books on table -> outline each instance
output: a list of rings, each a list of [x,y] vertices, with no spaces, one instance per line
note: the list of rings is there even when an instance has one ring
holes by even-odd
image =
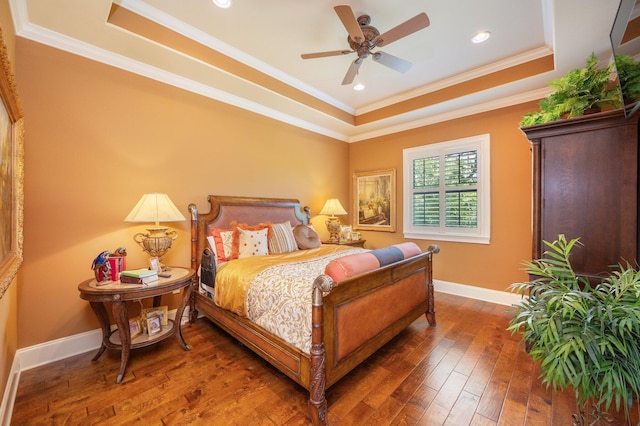
[[[157,271],[152,270],[144,268],[140,268],[142,269],[127,270],[120,272],[120,283],[145,284],[149,284],[157,282],[159,280]]]

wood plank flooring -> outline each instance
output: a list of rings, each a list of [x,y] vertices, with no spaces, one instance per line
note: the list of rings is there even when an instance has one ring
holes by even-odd
[[[405,331],[327,391],[330,425],[571,425],[575,405],[572,392],[549,392],[537,379],[539,369],[526,353],[518,338],[505,331],[510,315],[505,306],[445,294],[436,293],[437,327],[430,327],[424,318],[417,320]],[[116,386],[115,380],[119,366],[119,352],[108,350],[97,362],[92,362],[93,351],[21,373],[11,424],[20,425],[84,425],[97,424],[120,425],[306,425],[308,392],[203,318],[192,326],[184,326],[183,333],[192,350],[185,353],[172,338],[155,346],[133,351],[123,382]],[[611,424],[623,424],[623,415],[614,413]],[[635,405],[632,414],[633,423],[638,423],[638,409]]]

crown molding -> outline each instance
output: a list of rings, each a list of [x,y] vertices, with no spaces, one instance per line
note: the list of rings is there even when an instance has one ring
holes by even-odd
[[[545,97],[552,91],[547,87],[524,93],[472,105],[472,106],[455,109],[438,114],[431,115],[416,119],[405,123],[388,126],[381,130],[374,130],[367,132],[362,132],[348,141],[352,142],[356,142],[413,129],[477,114],[541,99]]]
[[[114,3],[169,29],[223,54],[257,70],[273,77],[312,96],[323,101],[352,115],[356,114],[355,109],[319,91],[284,72],[265,63],[226,43],[151,6],[146,3],[134,0],[115,0]]]
[[[29,22],[26,0],[10,0],[10,6],[17,35],[36,42],[139,75],[249,111],[271,118],[278,121],[341,141],[351,143],[413,129],[441,122],[542,98],[549,93],[548,88],[541,89],[461,108],[450,107],[449,111],[430,114],[434,109],[429,107],[359,126],[354,126],[335,120],[336,125],[332,128],[331,121],[335,119],[319,112],[324,117],[328,119],[324,125],[282,111],[265,104],[260,103],[158,68],[45,28]],[[407,95],[385,99],[385,105],[445,87],[503,67],[521,63],[548,54],[550,50],[545,47],[526,52],[508,60],[497,62],[486,67],[429,85]],[[178,28],[177,21],[169,23],[170,17],[155,15],[141,5],[142,13],[153,15],[163,25],[172,25],[173,30],[186,31],[193,31],[187,36],[196,37],[207,43],[214,43],[210,36],[196,33],[195,28]],[[138,2],[123,0],[118,3],[133,8]],[[455,100],[439,105],[439,109],[455,105]],[[244,54],[243,61],[247,61],[252,66],[248,57]]]
[[[552,49],[546,46],[543,46],[500,61],[497,61],[482,67],[458,74],[449,78],[443,79],[416,89],[412,91],[403,93],[397,96],[387,98],[382,101],[370,104],[356,110],[356,115],[367,113],[393,104],[398,103],[449,87],[509,68],[542,58],[553,53]]]

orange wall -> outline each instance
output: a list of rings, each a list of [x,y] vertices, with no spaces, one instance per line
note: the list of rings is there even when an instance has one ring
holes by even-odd
[[[476,115],[352,144],[349,151],[351,173],[391,168],[395,168],[397,177],[397,212],[396,233],[366,231],[362,233],[369,247],[379,247],[403,241],[402,226],[403,222],[402,189],[402,149],[488,133],[491,135],[491,241],[489,245],[435,241],[415,240],[424,250],[432,243],[438,244],[442,250],[434,259],[434,279],[503,291],[511,283],[528,279],[520,269],[522,261],[531,257],[531,155],[528,141],[519,129],[518,124],[524,114],[537,109],[535,102]]]
[[[18,309],[17,305],[18,293],[18,283],[20,275],[20,270],[18,275],[13,281],[0,300],[0,392],[0,400],[2,400],[4,392],[17,348],[17,327]],[[11,63],[15,68],[15,40],[14,29],[7,0],[2,0],[0,3],[0,28],[2,31],[2,37],[7,50],[8,58]]]
[[[18,347],[25,347],[98,328],[98,324],[87,302],[79,298],[77,284],[92,276],[90,264],[97,253],[124,245],[128,250],[128,266],[145,266],[146,258],[132,240],[134,233],[144,231],[144,227],[123,223],[125,217],[144,192],[166,192],[188,218],[187,205],[194,201],[202,212],[208,210],[206,194],[265,196],[297,198],[317,213],[329,196],[348,200],[348,147],[346,143],[312,133],[160,83],[20,38],[17,44],[17,78],[25,114],[25,250],[24,275],[19,298]],[[189,222],[170,224],[180,232],[172,250],[163,260],[169,265],[190,265]]]

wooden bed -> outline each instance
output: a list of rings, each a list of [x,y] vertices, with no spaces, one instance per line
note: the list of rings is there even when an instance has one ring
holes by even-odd
[[[440,250],[437,246],[431,246],[424,253],[336,283],[327,275],[318,275],[313,284],[311,353],[306,353],[241,316],[220,308],[214,304],[213,300],[198,292],[192,293],[190,322],[202,314],[310,392],[309,406],[312,423],[318,425],[327,424],[327,403],[324,391],[357,366],[423,314],[431,326],[435,325],[432,272],[432,255]],[[188,205],[191,215],[191,267],[197,270],[203,250],[207,247],[207,238],[212,228],[228,228],[233,221],[250,225],[261,223],[280,223],[288,221],[293,225],[309,223],[310,213],[308,208],[301,209],[297,199],[253,198],[209,195],[210,212],[199,214],[195,204]]]

